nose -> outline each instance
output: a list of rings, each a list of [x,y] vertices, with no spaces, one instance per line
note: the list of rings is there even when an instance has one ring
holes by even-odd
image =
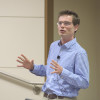
[[[61,27],[64,27],[65,26],[64,23],[61,23]]]

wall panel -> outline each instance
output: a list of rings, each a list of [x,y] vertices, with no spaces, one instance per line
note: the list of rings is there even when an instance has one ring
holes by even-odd
[[[27,16],[42,17],[44,17],[44,0],[0,0],[0,16],[25,16],[23,17]]]
[[[31,60],[32,59],[34,59],[35,64],[44,64],[45,62],[45,34],[45,23],[44,25],[45,19],[44,15],[45,4],[45,0],[0,0],[0,72],[6,72],[8,75],[8,73],[14,77],[27,81],[30,83],[44,83],[44,77],[42,77],[36,76],[30,73],[29,70],[22,68],[15,67],[19,64],[16,61],[17,57],[22,53]],[[43,93],[41,92],[37,95],[33,92],[34,85],[27,84],[21,81],[15,80],[17,79],[10,78],[4,75],[0,74],[0,100],[25,100],[25,98],[28,98],[36,100],[41,100],[42,96]],[[42,85],[37,86],[41,89]]]
[[[33,58],[35,61],[35,63],[40,64],[44,64],[44,18],[0,18],[0,49],[1,47],[0,52],[0,67],[16,67],[17,65],[17,64],[16,60],[19,55],[23,53],[24,54],[31,59]]]

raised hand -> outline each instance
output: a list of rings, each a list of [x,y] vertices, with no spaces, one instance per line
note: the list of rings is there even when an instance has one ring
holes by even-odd
[[[18,58],[16,61],[20,63],[22,65],[17,65],[17,67],[23,67],[27,69],[32,70],[34,69],[34,61],[33,60],[29,61],[28,57],[27,59],[22,53],[20,57],[19,55]]]
[[[50,72],[53,74],[54,73],[61,74],[63,69],[56,61],[52,60],[51,64],[55,67],[50,66],[51,68],[55,70],[56,71]]]

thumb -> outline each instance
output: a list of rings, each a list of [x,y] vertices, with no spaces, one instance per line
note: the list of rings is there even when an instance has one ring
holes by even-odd
[[[34,68],[34,60],[31,60],[30,63],[31,63],[30,70],[33,70]]]
[[[33,65],[34,64],[34,60],[31,60],[31,64]]]

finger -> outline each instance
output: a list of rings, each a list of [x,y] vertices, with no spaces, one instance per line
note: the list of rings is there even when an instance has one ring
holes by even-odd
[[[23,62],[19,60],[15,60],[18,61],[16,62],[23,63]]]
[[[34,64],[34,60],[31,60],[32,66]]]
[[[58,71],[55,71],[51,72],[51,74],[56,73],[58,73]]]
[[[56,68],[51,66],[49,67],[53,69],[56,70]]]
[[[57,68],[59,66],[57,62],[53,60],[52,60],[51,64]]]
[[[56,67],[57,65],[51,62],[50,64],[51,64]]]
[[[58,64],[56,61],[52,60],[52,61],[55,65],[59,65]]]
[[[21,56],[26,60],[27,60],[26,55],[25,57],[22,53]]]
[[[17,57],[21,60],[23,61],[25,60],[21,57]]]

